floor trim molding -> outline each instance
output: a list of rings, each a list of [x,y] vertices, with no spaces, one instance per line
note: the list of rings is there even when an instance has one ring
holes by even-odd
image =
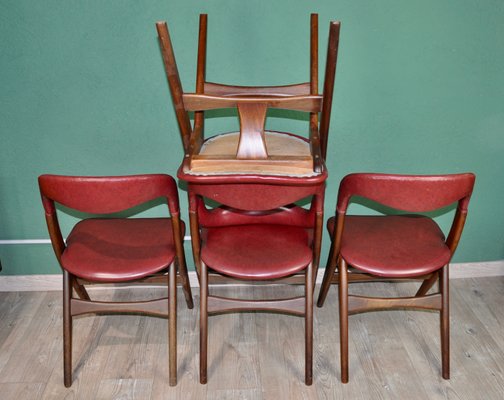
[[[62,279],[60,274],[48,274],[46,275],[10,275],[4,276],[0,275],[0,292],[11,291],[53,291],[61,290],[62,286]],[[455,263],[450,266],[450,279],[499,276],[504,276],[504,260],[473,263]],[[197,277],[195,271],[190,271],[189,276],[192,287],[198,287]],[[322,268],[317,275],[317,283],[321,283],[324,271]],[[97,286],[94,290],[100,290]]]

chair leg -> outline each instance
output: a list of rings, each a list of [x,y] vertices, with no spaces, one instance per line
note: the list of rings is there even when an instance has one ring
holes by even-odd
[[[182,261],[178,262],[178,267],[179,273],[182,279],[182,287],[185,299],[187,306],[189,309],[193,309],[194,305],[192,295],[192,291],[190,286],[190,282],[188,276],[187,268],[184,259],[180,260]]]
[[[442,303],[440,315],[441,345],[442,367],[442,377],[445,379],[450,379],[450,333],[449,310],[449,266],[445,265],[440,272],[439,276],[440,280],[440,290],[442,298]]]
[[[78,283],[76,279],[73,279],[72,282],[73,289],[74,289],[76,293],[81,299],[90,301],[90,299],[89,295],[86,290],[84,286]]]
[[[71,307],[72,285],[72,276],[65,270],[63,270],[63,342],[64,364],[63,368],[64,372],[64,384],[68,389],[72,384],[72,322]]]
[[[334,259],[333,248],[332,244],[331,247],[326,266],[323,279],[319,293],[317,304],[319,308],[323,306],[329,290],[334,273],[336,268],[337,262],[338,261]]]
[[[339,308],[340,330],[340,348],[341,370],[341,381],[344,383],[348,383],[348,278],[347,265],[344,259],[340,257],[339,268]]]
[[[208,310],[207,306],[208,296],[208,272],[206,264],[202,261],[201,265],[200,286],[200,384],[207,384],[207,357],[208,335]]]
[[[439,274],[438,272],[433,272],[430,277],[424,280],[422,284],[415,295],[417,297],[425,296],[427,293],[436,282],[438,280]]]
[[[174,387],[177,383],[177,299],[176,276],[176,266],[173,262],[169,270],[169,293],[168,297],[169,307],[169,313],[168,317],[169,321],[169,336],[168,340],[169,346],[169,385]]]
[[[306,270],[305,293],[305,385],[311,385],[313,380],[313,300],[314,294],[313,289],[313,264],[310,263]]]
[[[317,220],[315,228],[315,233],[313,243],[314,250],[313,251],[313,259],[312,263],[313,267],[313,289],[315,292],[316,281],[318,273],[320,262],[321,249],[323,230],[323,212],[317,214],[316,218]]]

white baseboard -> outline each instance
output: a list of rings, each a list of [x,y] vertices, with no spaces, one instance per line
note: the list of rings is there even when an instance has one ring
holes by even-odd
[[[469,263],[455,263],[450,265],[450,278],[458,279],[459,278],[474,278],[481,277],[504,276],[504,260],[498,260],[496,261],[481,262]]]
[[[60,274],[51,274],[49,275],[24,275],[0,276],[0,292],[11,291],[55,291],[62,290],[62,278]],[[455,263],[450,265],[450,279],[483,277],[500,276],[504,276],[504,260],[473,263]],[[198,281],[195,271],[189,271],[190,282],[192,287],[198,287]],[[324,270],[320,269],[316,280],[319,285],[322,281]],[[94,289],[99,290],[98,286]]]

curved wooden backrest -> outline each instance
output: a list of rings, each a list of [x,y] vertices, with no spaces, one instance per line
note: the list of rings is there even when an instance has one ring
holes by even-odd
[[[177,187],[175,181],[171,176],[163,174],[100,177],[44,175],[39,177],[39,184],[46,215],[55,213],[54,202],[57,202],[67,207],[83,212],[95,214],[104,214],[122,211],[160,197],[167,198],[168,203],[171,214],[178,213],[179,209]]]
[[[235,108],[242,104],[262,104],[269,108],[275,108],[309,112],[315,113],[321,111],[322,103],[322,96],[318,95],[275,96],[247,95],[237,95],[239,96],[224,95],[218,96],[205,94],[185,93],[183,96],[183,101],[187,111],[201,111],[226,108]]]
[[[338,198],[337,209],[338,213],[346,213],[349,201],[352,196],[361,196],[396,209],[411,212],[421,212],[432,211],[457,202],[461,211],[466,211],[475,181],[475,175],[471,173],[423,176],[417,175],[400,175],[365,173],[349,174],[341,181]]]

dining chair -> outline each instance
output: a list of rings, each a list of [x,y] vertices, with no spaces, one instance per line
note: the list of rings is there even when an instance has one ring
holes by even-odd
[[[357,173],[345,176],[340,184],[335,217],[330,218],[327,225],[332,240],[330,252],[317,303],[322,308],[332,282],[338,284],[339,292],[341,379],[343,383],[348,382],[348,315],[376,310],[403,309],[435,310],[440,312],[441,353],[442,359],[442,377],[448,380],[450,375],[449,346],[449,263],[457,247],[462,233],[475,180],[473,173],[428,176]],[[410,297],[384,298],[352,295],[348,293],[348,284],[352,282],[363,282],[376,280],[419,279],[424,281],[415,295]],[[370,215],[347,215],[348,205],[355,196],[365,200],[358,204],[370,205],[368,200],[398,210],[416,214]],[[457,203],[453,221],[447,237],[434,220],[425,213],[453,205]],[[429,290],[439,279],[439,292],[427,294]]]
[[[208,317],[216,314],[246,311],[258,311],[282,313],[304,317],[305,323],[305,384],[312,385],[313,323],[313,294],[322,234],[323,214],[324,179],[302,186],[297,178],[291,178],[289,185],[285,178],[280,180],[280,184],[273,178],[265,178],[260,182],[253,178],[242,177],[233,183],[226,177],[211,177],[206,181],[189,182],[188,187],[193,254],[200,283],[200,383],[207,383],[207,377]],[[265,285],[293,284],[304,285],[304,295],[280,299],[241,299],[218,296],[212,293],[212,284],[223,285],[230,283],[234,285],[247,282]],[[307,198],[305,207],[293,203]]]
[[[183,91],[168,27],[166,22],[157,22],[156,26],[163,60],[185,154],[182,166],[183,172],[194,174],[229,174],[244,173],[288,175],[306,175],[322,173],[326,156],[340,31],[340,22],[330,22],[323,93],[319,95],[318,64],[318,14],[312,14],[310,18],[309,62],[310,72],[309,82],[280,86],[239,86],[208,81],[206,77],[207,31],[208,19],[206,14],[200,14],[195,94]],[[301,135],[264,129],[268,109],[280,109],[308,113],[308,139]],[[237,109],[240,122],[240,131],[214,135],[206,138],[204,126],[205,112],[224,108]],[[194,111],[194,125],[190,121],[190,115]]]
[[[69,388],[72,383],[72,327],[73,317],[84,314],[132,313],[169,318],[169,385],[176,385],[177,379],[176,334],[177,308],[177,272],[189,308],[194,308],[187,272],[183,244],[185,226],[179,215],[179,203],[176,183],[171,176],[160,174],[145,175],[93,177],[76,176],[42,175],[38,180],[51,242],[57,259],[63,271],[63,325],[64,385]],[[120,302],[93,301],[84,287],[89,284],[117,284],[134,282],[145,284],[162,284],[168,287],[168,297],[138,301]],[[127,218],[114,214],[141,205],[144,210],[159,204],[159,199],[168,205],[170,217],[146,218]],[[79,211],[79,216],[86,215],[72,229],[65,241],[61,232],[55,203],[72,210]]]

